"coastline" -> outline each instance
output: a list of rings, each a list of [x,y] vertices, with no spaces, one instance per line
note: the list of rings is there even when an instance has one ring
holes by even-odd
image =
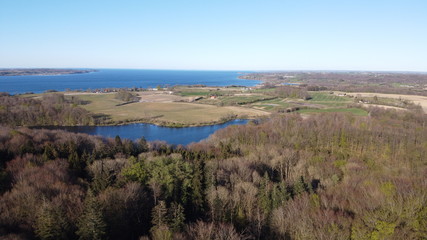
[[[37,69],[39,68],[34,69],[33,68],[29,69],[0,69],[0,77],[4,77],[23,76],[57,76],[64,75],[81,74],[85,74],[95,72],[99,71],[98,70],[92,69],[87,70],[77,69],[55,69],[45,68]]]
[[[188,71],[166,70],[147,70],[131,69],[127,70],[121,69],[70,69],[76,71],[70,72],[51,72],[48,74],[39,70],[30,74],[24,73],[17,74],[3,73],[0,77],[3,92],[7,92],[13,95],[28,93],[43,93],[48,90],[65,91],[79,91],[122,88],[155,88],[159,86],[165,87],[198,85],[223,87],[228,86],[240,86],[253,87],[261,81],[248,81],[238,78],[240,76],[236,72],[224,71]],[[10,72],[10,69],[0,69],[0,71],[6,72]]]

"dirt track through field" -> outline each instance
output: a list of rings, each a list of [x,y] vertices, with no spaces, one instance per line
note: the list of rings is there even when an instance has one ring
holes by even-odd
[[[427,112],[427,97],[423,96],[415,95],[410,95],[392,94],[372,93],[355,92],[353,93],[347,93],[347,95],[354,96],[360,95],[362,97],[373,97],[375,96],[384,98],[403,99],[408,100],[420,105],[426,114]]]

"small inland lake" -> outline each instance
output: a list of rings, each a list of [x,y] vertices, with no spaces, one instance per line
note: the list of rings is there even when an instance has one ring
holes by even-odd
[[[116,136],[133,140],[139,139],[143,137],[148,141],[153,141],[157,140],[166,142],[169,144],[180,145],[186,145],[191,143],[200,141],[207,138],[216,131],[231,125],[241,125],[245,124],[250,120],[242,119],[236,119],[225,123],[207,126],[189,127],[176,128],[170,127],[164,127],[151,124],[141,123],[137,123],[124,125],[110,126],[84,126],[62,127],[38,127],[36,128],[51,129],[64,130],[77,133],[84,133],[92,135],[98,135],[104,137],[109,137],[113,138]]]

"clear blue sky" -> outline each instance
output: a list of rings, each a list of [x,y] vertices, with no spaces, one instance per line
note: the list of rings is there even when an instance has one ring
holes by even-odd
[[[382,70],[427,71],[427,0],[270,0],[214,0],[210,1],[196,0],[141,1],[75,0],[0,0],[0,68],[17,67],[131,68],[156,69],[295,70]]]

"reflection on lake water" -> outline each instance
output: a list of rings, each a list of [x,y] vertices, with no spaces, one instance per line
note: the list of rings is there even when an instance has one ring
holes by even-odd
[[[246,124],[249,120],[241,119],[237,119],[221,124],[207,126],[193,127],[176,128],[156,126],[157,125],[142,123],[114,126],[86,126],[64,127],[42,127],[48,129],[60,129],[78,133],[84,133],[92,135],[99,135],[105,137],[114,137],[118,135],[122,138],[126,138],[134,140],[144,137],[149,141],[154,141],[156,140],[165,141],[170,144],[178,145],[179,144],[186,145],[193,142],[198,142],[207,138],[216,131],[231,125],[239,125]]]

